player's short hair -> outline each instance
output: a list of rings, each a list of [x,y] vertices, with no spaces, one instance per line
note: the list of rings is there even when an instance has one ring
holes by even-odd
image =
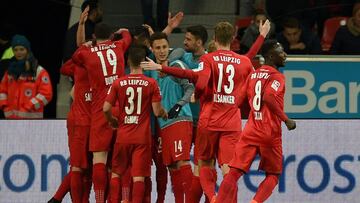
[[[102,23],[97,23],[95,26],[94,33],[96,38],[99,39],[109,39],[112,34],[113,34],[113,30],[108,24]]]
[[[88,5],[89,7],[89,13],[90,13],[94,10],[98,8],[99,4],[98,5],[98,0],[86,0],[82,3],[81,8],[82,13]]]
[[[277,40],[271,39],[267,40],[263,43],[261,50],[261,55],[265,58],[266,58],[271,50],[275,48],[275,47],[278,43]]]
[[[292,17],[288,17],[290,18],[287,18],[284,20],[282,26],[283,24],[283,28],[300,28],[300,24],[297,18]]]
[[[142,61],[145,61],[146,55],[146,46],[142,45],[133,45],[129,48],[128,53],[128,59],[131,65],[136,67],[139,66]]]
[[[168,39],[167,35],[165,33],[161,32],[156,32],[150,36],[150,45],[152,46],[154,41],[157,40],[165,39],[168,43],[169,42]]]
[[[202,40],[202,44],[205,45],[208,39],[208,35],[207,31],[205,27],[201,25],[194,25],[196,26],[191,26],[186,28],[186,32],[188,32],[195,36],[196,39],[200,39]]]
[[[232,42],[235,31],[234,27],[228,22],[220,22],[215,26],[214,31],[215,35],[215,39],[219,44],[223,45],[227,45],[231,43]]]

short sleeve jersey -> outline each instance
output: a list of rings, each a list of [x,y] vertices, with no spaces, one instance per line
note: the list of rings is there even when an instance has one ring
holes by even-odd
[[[242,87],[245,83],[247,77],[253,69],[251,62],[246,56],[239,55],[231,51],[223,50],[220,50],[204,55],[200,59],[199,68],[197,69],[199,76],[196,85],[196,95],[199,95],[200,102],[201,106],[200,115],[198,126],[209,130],[220,131],[241,131],[241,115],[237,104],[238,104],[239,93]]]
[[[247,97],[251,108],[248,121],[243,132],[243,139],[251,144],[263,146],[276,146],[281,145],[281,120],[275,113],[270,110],[268,106],[263,100],[263,96],[272,96],[276,104],[273,104],[277,106],[283,111],[284,105],[285,83],[285,79],[284,75],[274,68],[270,66],[264,65],[249,75],[247,82]]]
[[[147,77],[141,74],[130,74],[115,81],[110,90],[106,99],[106,101],[114,105],[117,101],[119,104],[118,108],[120,112],[119,121],[119,127],[117,131],[117,136],[116,143],[139,144],[150,144],[151,140],[150,117],[152,109],[152,102],[161,102],[160,90],[156,80]]]
[[[92,113],[97,113],[102,111],[102,107],[108,90],[111,85],[116,79],[125,75],[124,65],[124,53],[129,46],[131,42],[131,37],[129,33],[125,32],[122,39],[118,41],[110,41],[110,40],[100,43],[95,46],[89,47],[83,46],[78,49],[73,56],[73,60],[78,64],[82,66],[87,70],[88,76],[92,90]]]

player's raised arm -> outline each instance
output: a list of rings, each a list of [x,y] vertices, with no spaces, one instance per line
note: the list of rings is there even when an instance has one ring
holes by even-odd
[[[78,47],[82,45],[82,44],[86,42],[85,31],[85,23],[88,17],[89,13],[90,6],[87,6],[80,16],[78,27],[76,35],[76,43]]]
[[[269,20],[266,20],[265,23],[260,22],[259,29],[259,33],[260,33],[258,37],[247,53],[244,55],[251,59],[254,58],[259,51],[264,41],[264,40],[269,32],[271,27],[270,22]]]
[[[168,20],[168,24],[162,32],[166,34],[166,35],[170,35],[173,30],[174,29],[179,26],[179,25],[182,21],[184,16],[184,13],[182,12],[178,12],[175,16],[171,17],[171,13],[169,11]]]

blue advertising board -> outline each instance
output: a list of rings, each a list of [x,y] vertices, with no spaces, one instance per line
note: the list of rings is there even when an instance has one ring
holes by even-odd
[[[289,57],[285,67],[280,70],[285,74],[286,80],[285,110],[289,117],[294,118],[360,118],[359,107],[360,79],[360,57],[334,57],[330,56],[326,57],[319,57],[314,56],[310,57]]]

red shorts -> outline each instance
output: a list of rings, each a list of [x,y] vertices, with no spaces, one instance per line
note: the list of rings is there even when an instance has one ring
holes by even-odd
[[[281,174],[283,165],[282,156],[282,146],[268,146],[270,147],[252,145],[247,143],[240,139],[236,145],[236,149],[235,154],[233,158],[230,163],[230,166],[245,171],[243,172],[248,172],[252,163],[258,153],[260,156],[260,160],[259,169],[264,171],[267,173],[277,174]]]
[[[72,166],[79,167],[85,169],[89,167],[89,160],[91,160],[91,154],[88,150],[89,144],[90,126],[78,126],[70,125],[70,123],[67,127],[68,131],[68,142],[70,154],[70,165]]]
[[[90,142],[89,146],[89,150],[93,152],[104,151],[110,151],[113,146],[112,145],[115,133],[106,120],[104,115],[103,112],[99,112],[92,115],[91,121]]]
[[[199,161],[200,160],[208,160],[218,158],[218,165],[228,164],[232,158],[235,148],[235,146],[241,134],[241,131],[210,131],[202,128],[198,128],[197,135],[195,143],[195,153]]]
[[[135,144],[115,143],[114,148],[112,162],[112,172],[120,175],[124,175],[127,169],[131,166],[131,176],[135,176],[148,177],[151,175],[151,144]]]
[[[161,130],[162,146],[163,163],[168,166],[179,160],[190,160],[190,151],[192,140],[192,122],[185,121],[181,121],[164,128]]]

